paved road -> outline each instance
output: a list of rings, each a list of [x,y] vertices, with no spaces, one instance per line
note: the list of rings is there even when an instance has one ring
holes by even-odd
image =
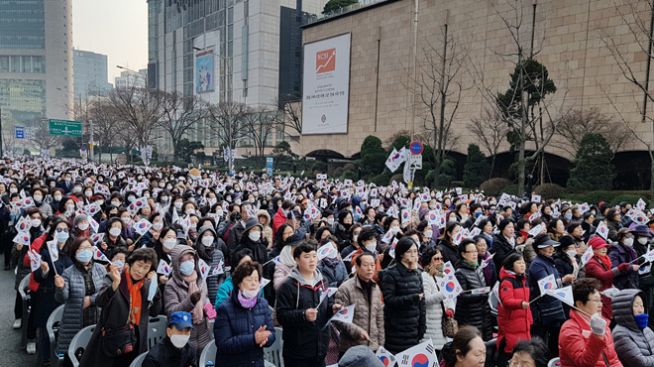
[[[14,321],[14,316],[13,312],[16,293],[14,289],[14,283],[15,277],[13,271],[5,271],[0,268],[0,367],[21,366],[29,367],[36,366],[36,357],[27,355],[20,344],[21,335],[19,330],[13,330],[12,325]],[[4,264],[1,259],[0,264]]]

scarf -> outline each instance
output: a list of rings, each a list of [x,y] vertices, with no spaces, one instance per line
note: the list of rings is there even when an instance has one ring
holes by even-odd
[[[598,256],[597,255],[595,256],[601,264],[603,264],[606,269],[609,270],[612,268],[611,260],[610,259],[608,255]]]
[[[143,280],[133,283],[131,276],[126,271],[123,275],[127,281],[127,285],[130,297],[130,321],[132,325],[139,326],[142,310],[142,298],[141,289],[144,283]]]
[[[201,298],[195,305],[192,311],[193,319],[193,324],[199,324],[203,321],[204,315],[203,308],[204,304],[204,300]],[[195,271],[190,275],[182,278],[188,285],[188,294],[189,296],[194,293],[200,290],[197,284],[197,272]]]
[[[477,262],[465,260],[466,259],[462,259],[462,262],[467,265],[471,268],[475,270],[479,267],[479,264]]]

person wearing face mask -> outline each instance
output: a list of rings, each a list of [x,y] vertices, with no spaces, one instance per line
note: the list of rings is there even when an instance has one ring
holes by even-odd
[[[256,215],[263,229],[262,236],[267,247],[271,249],[273,245],[273,233],[272,228],[270,224],[271,222],[270,215],[265,209],[260,209]]]
[[[275,263],[275,267],[273,281],[272,280],[274,290],[277,291],[290,275],[296,264],[293,255],[294,248],[302,242],[302,238],[296,234],[292,233],[292,227],[288,226],[285,228],[291,229],[291,235],[283,242],[285,243],[279,255],[279,261]],[[277,234],[281,234],[284,230],[282,226]]]
[[[555,252],[553,256],[555,265],[558,272],[561,277],[564,277],[568,275],[572,275],[576,278],[578,276],[580,269],[579,261],[577,256],[578,252],[574,239],[570,236],[565,235],[561,239],[560,246],[555,248]],[[568,314],[570,308],[566,303],[562,303],[564,314]]]
[[[392,353],[396,354],[418,344],[424,337],[426,330],[426,310],[424,292],[421,273],[418,269],[418,245],[411,237],[403,237],[398,242],[395,249],[395,264],[381,272],[381,288],[384,300],[384,322],[385,338],[384,347]]]
[[[637,289],[625,289],[616,294],[612,301],[613,314],[616,325],[612,331],[615,342],[615,349],[618,356],[623,365],[633,367],[654,367],[654,332],[648,326],[648,321],[647,306],[644,302],[644,296],[643,292]]]
[[[168,325],[166,329],[166,337],[149,350],[141,366],[142,367],[196,367],[198,362],[196,357],[197,351],[188,343],[193,328],[191,312],[178,311],[170,314],[168,320]]]
[[[362,231],[362,227],[360,223],[356,223],[352,225],[350,238],[351,244],[343,249],[340,253],[342,259],[346,267],[347,274],[351,274],[352,264],[351,260],[352,256],[348,256],[361,248],[358,242],[358,237]]]
[[[337,245],[339,251],[342,251],[343,249],[351,244],[351,238],[350,229],[353,223],[353,216],[351,212],[346,210],[342,210],[344,211],[339,212],[338,219],[338,223],[335,224],[334,229],[334,235],[337,240],[336,246]]]
[[[450,315],[453,315],[453,310],[454,306],[453,302],[446,300],[438,284],[442,283],[443,271],[443,258],[442,254],[438,249],[432,248],[427,248],[420,258],[420,262],[424,270],[422,274],[423,288],[425,296],[426,312],[426,330],[422,342],[431,339],[436,350],[441,351],[446,341],[442,325],[443,309],[445,308]]]
[[[90,240],[85,238],[77,238],[70,245],[69,252],[73,257],[73,265],[68,268],[58,275],[54,275],[55,295],[56,301],[65,305],[63,315],[58,334],[56,352],[65,355],[65,365],[70,365],[67,354],[69,344],[77,332],[86,326],[95,324],[98,318],[96,304],[97,296],[103,288],[106,271],[105,267],[92,261],[93,255],[92,244]]]
[[[634,247],[634,233],[625,228],[619,230],[617,236],[618,242],[610,247],[608,254],[613,268],[617,267],[623,263],[636,263],[635,259],[638,259],[638,255]],[[616,288],[621,289],[633,288],[638,289],[639,287],[639,274],[635,271],[622,273],[614,277],[613,284]]]
[[[493,245],[490,249],[490,253],[494,254],[493,260],[496,266],[496,269],[500,269],[505,258],[510,254],[516,251],[516,242],[515,233],[516,231],[514,222],[510,218],[506,218],[499,222],[498,228],[500,232],[494,236]]]
[[[41,267],[36,271],[31,273],[30,284],[29,284],[31,295],[32,309],[34,325],[37,330],[37,349],[39,353],[40,360],[45,364],[49,363],[50,355],[50,348],[56,347],[50,344],[47,334],[46,327],[47,320],[53,310],[60,305],[55,299],[55,287],[54,282],[55,276],[61,274],[69,267],[73,265],[73,262],[68,255],[69,225],[64,219],[57,219],[51,225],[48,233],[38,238],[32,243],[31,247],[41,255]],[[58,252],[53,256],[51,253],[50,248],[45,244],[53,240]]]
[[[198,237],[194,246],[199,256],[209,267],[209,273],[206,280],[208,291],[208,297],[211,304],[215,303],[216,294],[219,287],[225,279],[225,273],[224,269],[225,265],[225,258],[223,253],[217,246],[217,241],[223,241],[218,238],[214,229],[212,226],[202,226],[198,231]]]
[[[263,243],[261,239],[262,227],[256,218],[249,218],[245,224],[245,229],[241,238],[239,246],[233,251],[237,252],[243,249],[249,249],[252,253],[252,257],[253,261],[263,264],[268,261],[268,252],[266,247]]]
[[[455,318],[459,325],[472,325],[478,328],[481,332],[484,340],[490,340],[492,336],[492,330],[491,321],[487,316],[489,312],[488,307],[488,292],[480,292],[476,294],[470,291],[473,289],[481,289],[487,286],[484,279],[483,273],[478,261],[478,251],[474,241],[470,239],[463,239],[458,247],[459,256],[461,260],[455,265],[456,268],[455,275],[464,292],[457,298]]]
[[[437,247],[443,255],[445,263],[449,262],[453,265],[457,264],[460,259],[457,249],[457,245],[454,243],[454,239],[462,229],[461,225],[456,222],[449,222],[446,227],[439,240]]]
[[[128,247],[127,243],[122,237],[121,232],[122,234],[123,223],[120,218],[113,217],[109,219],[107,224],[106,229],[104,240],[100,246],[100,249],[103,253],[108,254],[109,249],[113,247]]]
[[[592,247],[594,255],[585,266],[586,277],[591,277],[597,279],[601,282],[600,292],[613,287],[615,278],[620,275],[632,273],[638,273],[640,266],[636,264],[631,264],[624,262],[613,266],[610,258],[607,254],[609,245],[601,236],[595,234],[589,241],[589,245]],[[612,320],[611,300],[608,296],[602,295],[602,316],[608,320]]]
[[[236,292],[233,292],[231,297],[220,305],[217,311],[217,317],[213,330],[217,347],[216,360],[216,367],[264,367],[263,348],[271,346],[276,338],[271,311],[265,298],[261,297],[259,292],[262,275],[262,266],[255,262],[246,262],[236,267],[232,277]]]
[[[91,234],[91,230],[88,218],[85,214],[76,215],[73,221],[73,227],[71,231],[74,238],[81,237],[89,237]]]
[[[35,207],[39,209],[43,216],[47,218],[53,215],[53,211],[51,206],[44,200],[46,193],[43,189],[34,189],[32,192],[32,197],[34,200]]]
[[[189,342],[199,355],[203,349],[211,340],[211,331],[209,327],[209,320],[214,320],[216,315],[215,309],[208,299],[207,294],[207,285],[200,272],[198,262],[199,258],[195,249],[185,245],[177,245],[173,251],[173,271],[170,279],[166,284],[164,294],[164,307],[166,313],[181,311],[192,312],[193,328]]]
[[[325,257],[319,261],[318,268],[322,274],[324,283],[329,287],[339,287],[348,277],[347,270],[338,252],[339,251],[332,251],[329,256]],[[335,243],[331,240],[327,240],[321,243],[322,246],[328,245],[336,247]]]
[[[111,267],[111,283],[107,282],[95,301],[97,305],[101,309],[101,313],[93,333],[80,360],[80,367],[110,367],[129,366],[136,357],[148,349],[149,317],[158,315],[161,311],[161,294],[155,290],[154,294],[150,294],[150,283],[156,280],[156,274],[154,270],[158,261],[154,250],[147,248],[139,248],[130,254],[127,263],[122,270],[115,266]]]

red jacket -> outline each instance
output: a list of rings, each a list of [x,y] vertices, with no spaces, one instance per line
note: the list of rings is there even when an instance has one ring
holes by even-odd
[[[47,237],[48,233],[46,232],[37,238],[31,243],[30,248],[33,251],[40,254],[41,249]],[[30,272],[29,287],[31,292],[35,292],[39,289],[39,284],[34,278],[34,274]],[[23,260],[23,265],[29,268],[31,266],[31,262],[28,254],[25,254]],[[53,264],[47,264],[51,266]]]
[[[574,310],[570,310],[570,319],[565,322],[561,327],[558,344],[561,367],[607,367],[605,360],[608,360],[610,367],[623,367],[616,353],[614,343],[608,321],[607,322],[604,336],[599,336],[592,333],[589,323],[584,315]]]
[[[287,218],[284,212],[280,206],[274,216],[272,223],[273,237],[275,236],[277,231],[281,225],[285,223],[287,220]]]
[[[522,340],[531,340],[530,328],[533,323],[533,319],[530,307],[522,309],[522,301],[530,302],[530,290],[526,280],[526,276],[518,277],[514,272],[509,272],[502,268],[499,274],[501,281],[499,289],[498,320],[499,331],[497,339],[497,348],[500,348],[502,341],[505,341],[504,352],[511,353],[517,343]]]
[[[619,268],[608,268],[594,255],[585,266],[586,277],[590,277],[598,279],[601,284],[600,292],[612,287],[613,287],[613,280],[616,275],[620,274]],[[612,320],[612,312],[611,299],[602,295],[601,297],[603,305],[602,308],[602,316],[608,320]]]

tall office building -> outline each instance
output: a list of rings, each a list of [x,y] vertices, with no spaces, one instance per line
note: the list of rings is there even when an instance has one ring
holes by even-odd
[[[72,18],[72,0],[51,1],[47,0],[0,0],[0,106],[6,130],[12,125],[34,126],[44,118],[69,118],[72,112],[73,96]]]
[[[75,99],[82,100],[90,96],[101,96],[105,95],[112,89],[112,85],[108,81],[108,76],[107,55],[75,49],[73,50],[74,60],[74,85]]]
[[[241,102],[253,107],[275,108],[281,101],[299,98],[301,89],[301,23],[313,14],[321,12],[326,0],[148,0],[149,14],[149,46],[148,87],[169,92],[175,91],[186,96],[196,95],[210,103],[227,102]],[[188,139],[202,141],[206,147],[214,147],[217,142],[212,140],[205,127],[201,127]],[[158,143],[160,148],[170,149],[170,141],[163,133]]]
[[[147,69],[142,69],[135,71],[129,69],[123,70],[119,76],[115,78],[115,89],[130,88],[134,87],[137,88],[145,88],[147,81]]]

